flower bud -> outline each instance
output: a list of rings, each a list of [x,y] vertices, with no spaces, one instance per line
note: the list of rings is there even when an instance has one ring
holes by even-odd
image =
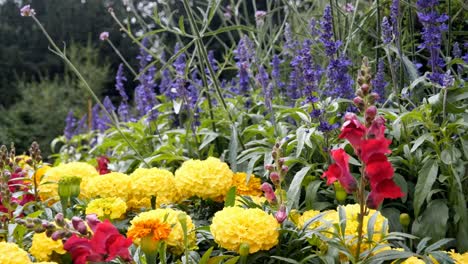
[[[283,165],[281,168],[282,172],[287,173],[289,171],[289,167],[287,165]]]
[[[276,211],[275,217],[278,222],[279,223],[281,224],[282,223],[286,220],[287,216],[286,207],[283,205],[282,204],[277,212]]]
[[[361,88],[364,95],[365,95],[369,92],[370,86],[366,83],[365,83],[361,85]]]
[[[265,183],[262,184],[261,188],[265,195],[265,198],[271,203],[276,203],[276,196],[271,185],[270,184],[265,182]]]
[[[94,232],[98,224],[102,222],[98,219],[98,218],[96,214],[88,214],[86,217],[86,221],[91,230]]]
[[[77,216],[73,216],[71,220],[72,224],[74,229],[77,230],[79,226],[80,223],[84,221],[79,217]]]
[[[245,243],[242,243],[239,248],[239,252],[240,256],[248,256],[250,249],[249,244]]]
[[[377,108],[373,105],[367,108],[365,113],[366,117],[366,121],[368,118],[369,120],[373,120],[375,117],[377,113]]]
[[[47,237],[51,237],[53,235],[54,231],[55,230],[46,230],[46,235]]]
[[[406,213],[402,213],[401,215],[400,213],[400,223],[403,225],[401,226],[408,227],[409,225],[411,220],[410,216]]]
[[[265,167],[266,170],[271,171],[274,169],[274,165],[270,164],[266,164]]]
[[[280,158],[278,161],[279,165],[283,165],[285,161],[285,158]]]
[[[353,103],[357,106],[360,106],[364,104],[364,102],[362,98],[358,96],[353,99]]]
[[[55,217],[55,222],[58,226],[63,227],[65,225],[64,216],[62,213],[58,213]]]
[[[85,235],[88,233],[88,229],[85,223],[83,222],[85,221],[81,221],[81,223],[80,221],[75,229],[76,230],[80,233],[80,234]]]
[[[278,173],[276,172],[271,172],[270,175],[270,179],[275,185],[279,183],[280,179],[280,177]]]
[[[51,239],[55,241],[56,241],[62,238],[64,234],[64,231],[62,230],[58,230],[54,232],[53,232],[51,236]]]

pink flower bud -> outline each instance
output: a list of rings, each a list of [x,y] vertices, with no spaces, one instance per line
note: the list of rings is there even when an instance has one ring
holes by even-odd
[[[372,105],[373,106],[371,106],[367,108],[365,113],[366,117],[366,119],[369,118],[367,119],[373,120],[375,117],[377,113],[377,109],[376,107]]]
[[[108,39],[109,37],[109,32],[104,32],[100,33],[99,39],[102,41],[104,41]]]
[[[364,102],[362,98],[360,97],[356,97],[353,99],[353,103],[358,106],[363,104]]]
[[[86,216],[86,221],[91,230],[94,232],[98,224],[102,222],[98,219],[98,218],[96,214],[90,214]]]
[[[346,121],[350,120],[354,120],[358,118],[357,117],[356,114],[349,112],[348,111],[345,115],[345,117],[344,117]]]
[[[369,88],[370,88],[368,84],[363,84],[362,83],[361,88],[364,94],[367,94],[369,92]]]
[[[276,211],[275,217],[279,224],[283,223],[287,218],[286,207],[283,205],[282,204],[277,212]]]
[[[30,7],[30,5],[27,5],[23,6],[20,10],[21,17],[22,16],[32,16],[36,14],[35,10]]]
[[[287,165],[283,165],[281,169],[283,173],[284,171],[286,174],[289,170],[289,167]]]
[[[265,183],[262,184],[261,188],[264,193],[265,196],[267,200],[271,203],[275,203],[276,201],[276,196],[271,185],[270,184],[265,182]]]
[[[285,158],[280,158],[278,161],[280,165],[283,165],[285,161]]]
[[[79,224],[83,222],[83,221],[80,217],[76,216],[73,216],[71,220],[73,227],[76,230],[78,230]]]
[[[266,170],[271,171],[275,168],[274,167],[272,164],[266,164],[265,167]]]
[[[270,175],[270,180],[275,184],[279,183],[280,179],[280,177],[278,173],[276,172],[271,172]]]

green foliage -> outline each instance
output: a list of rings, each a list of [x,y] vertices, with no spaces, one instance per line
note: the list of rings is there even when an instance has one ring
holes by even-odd
[[[8,109],[0,109],[0,142],[5,145],[12,141],[19,151],[23,152],[27,150],[29,142],[36,141],[41,145],[45,159],[52,152],[49,146],[52,139],[63,133],[65,125],[65,118],[70,109],[79,115],[85,114],[88,110],[88,103],[89,97],[83,95],[81,84],[72,74],[67,71],[63,78],[56,77],[52,79],[45,77],[39,81],[28,82],[24,80],[18,82],[18,86],[21,92],[21,100],[16,103]],[[68,52],[72,60],[76,62],[78,68],[83,69],[82,74],[92,83],[96,93],[101,94],[108,77],[109,71],[109,67],[100,61],[95,48],[94,49],[89,42],[88,46],[82,47],[75,45],[69,47]]]

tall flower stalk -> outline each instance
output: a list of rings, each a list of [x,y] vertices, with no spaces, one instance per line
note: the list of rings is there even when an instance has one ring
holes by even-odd
[[[385,137],[385,120],[382,116],[378,116],[377,109],[374,104],[379,96],[372,91],[370,70],[367,59],[368,58],[364,58],[358,79],[359,88],[353,101],[358,109],[364,114],[364,123],[362,123],[358,116],[352,113],[346,114],[339,138],[348,140],[362,164],[361,170],[361,175],[358,181],[352,176],[349,166],[349,155],[341,148],[330,151],[335,163],[330,165],[328,169],[322,176],[322,178],[326,177],[328,186],[338,180],[347,193],[354,194],[360,206],[360,211],[358,217],[358,232],[357,249],[354,256],[356,264],[360,260],[361,246],[363,239],[363,234],[364,218],[368,213],[368,209],[377,209],[381,204],[385,198],[395,199],[404,196],[399,186],[397,186],[393,180],[394,170],[386,155],[392,152],[389,148],[391,141]],[[366,193],[369,186],[370,192]]]
[[[21,9],[21,16],[30,16],[38,26],[48,40],[52,47],[52,52],[64,60],[64,61],[76,75],[80,81],[84,84],[83,86],[86,90],[93,98],[99,106],[104,114],[109,118],[129,147],[133,150],[140,161],[149,167],[149,164],[145,161],[144,157],[140,154],[138,150],[123,132],[119,124],[117,116],[113,112],[109,112],[100,100],[84,77],[83,77],[81,73],[67,56],[57,45],[40,22],[35,15],[35,11],[28,4]]]

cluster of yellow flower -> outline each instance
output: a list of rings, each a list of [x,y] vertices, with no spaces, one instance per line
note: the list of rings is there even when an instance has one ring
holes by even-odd
[[[0,263],[5,264],[30,264],[34,263],[39,264],[58,264],[55,262],[49,262],[52,252],[56,252],[59,254],[65,254],[63,247],[49,241],[46,241],[42,238],[36,238],[36,244],[33,238],[33,245],[30,250],[31,254],[40,262],[32,262],[29,257],[26,251],[18,247],[18,245],[14,243],[0,242]],[[49,245],[52,248],[48,248]],[[38,252],[42,250],[44,252]],[[59,243],[62,244],[61,240]]]
[[[238,252],[240,251],[243,244],[248,245],[249,253],[254,253],[260,250],[268,250],[277,245],[278,243],[279,230],[279,225],[275,217],[259,209],[255,208],[246,209],[239,207],[227,207],[216,213],[212,221],[210,229],[215,241],[222,247],[226,249]]]

